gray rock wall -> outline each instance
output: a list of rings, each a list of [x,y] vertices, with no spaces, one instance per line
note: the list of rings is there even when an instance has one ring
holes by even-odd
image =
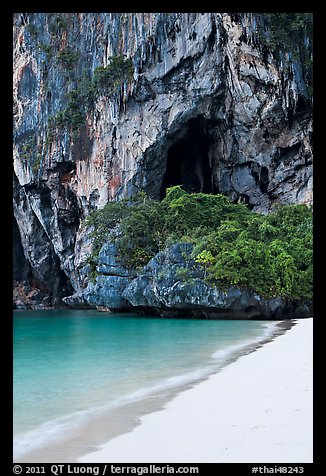
[[[281,64],[260,45],[255,34],[255,16],[245,13],[236,22],[229,14],[213,13],[161,13],[14,14],[14,212],[18,230],[15,248],[23,250],[27,280],[20,275],[13,278],[18,282],[43,289],[40,295],[56,306],[64,296],[81,293],[87,283],[85,276],[85,260],[91,248],[89,233],[81,224],[91,210],[103,207],[107,201],[117,199],[143,189],[154,198],[162,197],[167,186],[182,182],[187,190],[227,194],[232,200],[248,203],[252,209],[268,212],[275,202],[311,203],[312,199],[312,154],[311,143],[312,119],[300,63],[284,60]],[[85,124],[74,132],[66,128],[50,133],[51,118],[68,106],[67,94],[79,86],[83,73],[91,79],[97,66],[108,66],[111,56],[124,55],[133,61],[133,80],[121,85],[113,95],[98,94],[91,107],[86,110]],[[75,55],[72,64],[62,62],[64,51]]]
[[[245,290],[233,286],[223,290],[210,285],[205,279],[205,272],[191,257],[192,245],[187,243],[173,245],[155,255],[143,269],[137,273],[136,277],[131,275],[117,263],[115,246],[108,244],[104,245],[99,256],[98,275],[95,283],[89,283],[86,289],[79,296],[79,302],[86,302],[100,310],[121,311],[132,310],[151,315],[156,314],[166,317],[188,317],[235,319],[275,319],[307,317],[312,315],[312,306],[308,303],[304,305],[300,304],[290,303],[279,297],[271,299],[266,299],[249,289]],[[74,306],[78,303],[67,297],[66,302]]]

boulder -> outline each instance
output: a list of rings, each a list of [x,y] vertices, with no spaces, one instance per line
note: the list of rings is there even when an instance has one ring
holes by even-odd
[[[204,271],[191,257],[192,244],[184,243],[174,245],[157,254],[127,286],[123,292],[123,296],[133,307],[161,314],[163,316],[177,316],[237,319],[282,319],[286,317],[305,317],[311,315],[309,305],[296,306],[288,303],[280,297],[265,299],[254,291],[231,286],[227,289],[220,289],[209,284],[204,278]]]
[[[107,242],[102,247],[99,253],[97,271],[98,275],[96,278],[95,282],[89,282],[87,286],[82,292],[82,296],[85,301],[93,307],[101,308],[106,308],[110,310],[124,310],[130,308],[131,304],[122,296],[127,286],[130,282],[129,271],[120,264],[118,259],[116,246],[112,243]]]

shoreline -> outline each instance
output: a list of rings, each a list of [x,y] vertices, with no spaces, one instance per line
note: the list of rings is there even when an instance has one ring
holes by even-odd
[[[266,321],[266,330],[254,340],[244,341],[240,344],[229,348],[226,354],[224,350],[221,355],[215,355],[216,364],[201,370],[198,375],[194,375],[189,378],[186,373],[181,377],[185,377],[175,384],[166,386],[160,389],[155,387],[146,395],[108,410],[90,411],[91,418],[86,418],[85,423],[76,422],[75,429],[52,441],[46,442],[37,448],[31,449],[24,454],[16,457],[15,462],[70,463],[75,462],[84,455],[95,451],[106,442],[111,441],[118,436],[132,431],[140,425],[142,417],[164,409],[166,404],[181,394],[204,382],[211,376],[220,372],[231,363],[248,354],[252,353],[296,324],[292,321]]]
[[[185,389],[168,400],[162,408],[142,416],[139,425],[102,445],[95,451],[88,453],[76,460],[80,463],[116,462],[121,463],[198,463],[202,462],[307,463],[312,462],[312,341],[313,318],[308,318],[303,320],[277,322],[280,331],[240,356],[234,356],[233,361],[223,367],[220,372],[212,374],[208,378]],[[284,322],[291,326],[286,332]]]

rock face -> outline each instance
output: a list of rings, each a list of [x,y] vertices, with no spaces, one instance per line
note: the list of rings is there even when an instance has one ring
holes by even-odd
[[[264,299],[256,293],[234,287],[224,290],[214,287],[207,283],[204,276],[204,270],[191,258],[192,244],[183,243],[174,245],[159,253],[133,278],[124,269],[117,265],[114,257],[116,252],[113,245],[104,245],[100,253],[98,270],[103,275],[97,276],[95,284],[90,283],[84,291],[81,298],[100,309],[115,311],[135,310],[140,313],[151,314],[157,314],[166,317],[193,317],[239,319],[275,319],[301,317],[307,317],[312,315],[312,308],[307,305],[301,305],[289,304],[281,298]]]
[[[107,308],[111,310],[126,310],[132,307],[128,301],[124,298],[123,293],[130,282],[131,278],[128,271],[125,268],[121,267],[116,258],[117,253],[114,244],[106,243],[102,248],[99,254],[98,261],[97,271],[99,274],[96,278],[96,283],[89,282],[85,290],[80,295],[80,302],[86,301],[89,305],[99,308]]]
[[[256,17],[252,14],[233,15],[218,13],[97,13],[31,14],[21,13],[14,16],[14,253],[22,266],[13,266],[16,286],[37,288],[38,303],[44,300],[50,305],[61,305],[63,298],[71,295],[82,296],[88,284],[85,273],[85,259],[91,248],[89,234],[81,224],[91,210],[103,207],[107,201],[118,199],[142,189],[154,198],[163,198],[166,187],[182,183],[187,191],[225,194],[233,200],[247,203],[253,210],[268,212],[275,202],[310,203],[312,199],[312,116],[305,84],[302,79],[302,64],[285,56],[281,63],[259,42],[256,32]],[[102,90],[92,100],[85,98],[87,86],[99,67],[107,66],[112,58],[121,55],[132,60],[133,77],[109,93]],[[95,306],[98,289],[112,290],[110,275],[102,275],[87,301]],[[84,96],[82,105],[76,95],[78,87]],[[120,275],[121,290],[129,277]]]

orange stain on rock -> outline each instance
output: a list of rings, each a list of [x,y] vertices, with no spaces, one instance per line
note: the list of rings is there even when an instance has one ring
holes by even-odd
[[[118,176],[113,176],[108,182],[108,187],[110,194],[111,195],[113,196],[114,195],[116,190],[119,186],[121,183],[121,178]]]
[[[104,161],[103,156],[96,156],[94,160],[94,166],[97,168],[103,168]]]

